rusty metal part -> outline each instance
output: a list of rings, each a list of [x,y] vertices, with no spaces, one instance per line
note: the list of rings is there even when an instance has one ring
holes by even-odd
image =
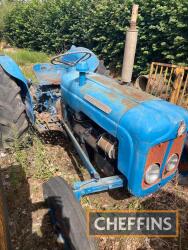
[[[98,147],[99,147],[107,154],[110,159],[115,159],[116,157],[116,149],[115,144],[117,143],[113,142],[112,142],[106,138],[104,137],[106,136],[101,136],[97,143]]]
[[[179,161],[182,153],[183,147],[183,145],[185,140],[186,134],[183,135],[175,139],[170,151],[168,155],[168,160],[169,158],[169,157],[173,155],[173,154],[177,154],[179,157]],[[165,178],[172,174],[173,171],[174,173],[177,169],[177,168],[174,169],[172,171],[168,172],[166,172],[165,168],[162,175],[164,179]]]
[[[61,78],[59,77],[55,78],[57,79],[52,79],[48,77],[45,77],[45,81],[50,83],[51,84],[56,85],[60,85],[61,81]]]
[[[51,117],[53,116],[49,113],[48,112],[44,112],[40,113],[36,112],[36,126],[38,131],[42,133],[43,132],[51,130],[55,131],[59,131],[63,132],[63,130],[60,119],[56,116]]]
[[[82,138],[94,149],[96,149],[97,142],[97,138],[91,135],[92,134],[88,131],[89,129],[90,128],[86,128],[80,124],[76,123],[78,124],[76,124],[73,126],[73,130],[78,136]]]
[[[138,77],[135,82],[134,85],[135,88],[143,91],[146,91],[146,89],[148,81],[149,75],[142,75],[138,76]]]
[[[55,108],[56,106],[57,118],[61,121],[63,117],[62,116],[63,112],[62,111],[62,103],[60,98],[59,98],[56,103]]]
[[[176,76],[175,83],[174,81],[174,86],[173,86],[174,88],[172,92],[171,99],[170,97],[170,102],[175,103],[177,103],[180,91],[183,78],[184,74],[184,68],[176,68],[174,72]]]
[[[148,100],[155,99],[153,96],[145,92],[143,92],[132,87],[121,85],[116,81],[110,78],[99,75],[89,75],[89,79],[91,79],[100,83],[101,84],[102,84],[113,90],[115,89],[121,92],[122,94],[127,96],[128,97],[135,99],[135,100],[140,102]],[[109,96],[112,101],[113,101],[112,95],[114,94],[112,93],[110,93]]]
[[[151,65],[147,83],[146,89],[142,89],[148,93],[166,100],[178,105],[185,107],[183,108],[188,108],[188,67],[181,66],[162,63],[153,62]],[[136,85],[138,88],[138,84],[139,85],[141,89],[142,87],[139,83],[139,78]]]
[[[56,74],[53,72],[49,72],[45,73],[41,73],[40,76],[40,81],[47,84],[58,85],[60,85],[61,82],[62,74],[61,72]]]
[[[39,64],[34,66],[34,72],[38,81],[43,84],[56,85],[60,85],[63,73],[63,71],[61,67],[56,66],[49,63],[45,63],[43,64]]]
[[[95,150],[98,150],[99,147],[110,159],[115,159],[116,157],[116,143],[115,141],[113,142],[106,138],[105,135],[99,136],[101,137],[95,135],[95,136],[91,134],[92,127],[86,126],[86,127],[78,123],[77,123],[73,126],[73,130],[76,135],[77,135]]]
[[[29,87],[30,93],[31,95],[34,100],[36,100],[36,87],[32,85],[31,85],[30,89]]]

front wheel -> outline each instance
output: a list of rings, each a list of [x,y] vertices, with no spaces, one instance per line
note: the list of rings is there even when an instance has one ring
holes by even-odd
[[[60,177],[53,177],[47,182],[43,184],[43,189],[44,197],[50,209],[52,220],[55,230],[58,235],[58,238],[64,239],[67,249],[82,250],[93,250],[97,248],[93,239],[88,239],[86,235],[86,224],[85,215],[83,210],[80,204],[76,199],[70,187],[65,180]]]

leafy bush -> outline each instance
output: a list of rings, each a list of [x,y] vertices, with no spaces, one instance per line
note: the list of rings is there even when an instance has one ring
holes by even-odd
[[[9,11],[11,11],[12,3],[10,1],[6,0],[0,0],[0,41],[1,41],[3,37],[4,25],[4,20],[5,16],[7,16]]]
[[[7,16],[5,20],[5,24],[4,35],[9,42],[18,47],[23,47],[36,50],[41,50],[50,53],[57,53],[66,50],[73,44],[87,47],[91,49],[106,61],[104,62],[114,70],[119,71],[122,66],[125,33],[128,28],[132,4],[133,0],[45,0],[41,1],[37,0],[29,0],[31,1],[18,2]],[[152,61],[159,61],[171,63],[188,63],[188,0],[136,0],[135,2],[139,4],[139,18],[138,22],[139,32],[139,38],[136,57],[135,68],[135,73],[141,72],[146,69],[148,64]]]

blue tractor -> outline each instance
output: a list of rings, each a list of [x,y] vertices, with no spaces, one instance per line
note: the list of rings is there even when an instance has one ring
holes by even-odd
[[[52,58],[51,63],[45,64],[38,64],[33,67],[39,83],[33,95],[30,90],[30,84],[12,59],[4,55],[0,55],[0,116],[1,148],[8,148],[14,139],[15,131],[18,136],[22,135],[27,128],[29,122],[42,131],[52,129],[64,131],[73,144],[85,167],[91,176],[89,180],[77,182],[71,187],[60,177],[54,177],[43,185],[45,199],[49,205],[55,227],[60,240],[65,240],[71,249],[95,249],[95,244],[92,239],[88,239],[85,235],[86,227],[85,217],[78,201],[84,196],[98,192],[125,187],[133,196],[143,197],[154,193],[170,181],[176,173],[184,146],[188,130],[188,112],[180,107],[126,85],[122,85],[117,81],[109,77],[107,72],[94,53],[84,48],[72,46],[70,50],[64,54]]]

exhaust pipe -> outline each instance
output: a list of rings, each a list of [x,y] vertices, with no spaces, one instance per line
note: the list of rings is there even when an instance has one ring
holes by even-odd
[[[132,10],[131,20],[130,23],[130,27],[127,32],[126,35],[125,45],[124,54],[123,64],[122,73],[122,83],[130,83],[132,78],[133,69],[137,43],[138,31],[136,27],[136,25],[138,14],[138,5],[134,4]]]

